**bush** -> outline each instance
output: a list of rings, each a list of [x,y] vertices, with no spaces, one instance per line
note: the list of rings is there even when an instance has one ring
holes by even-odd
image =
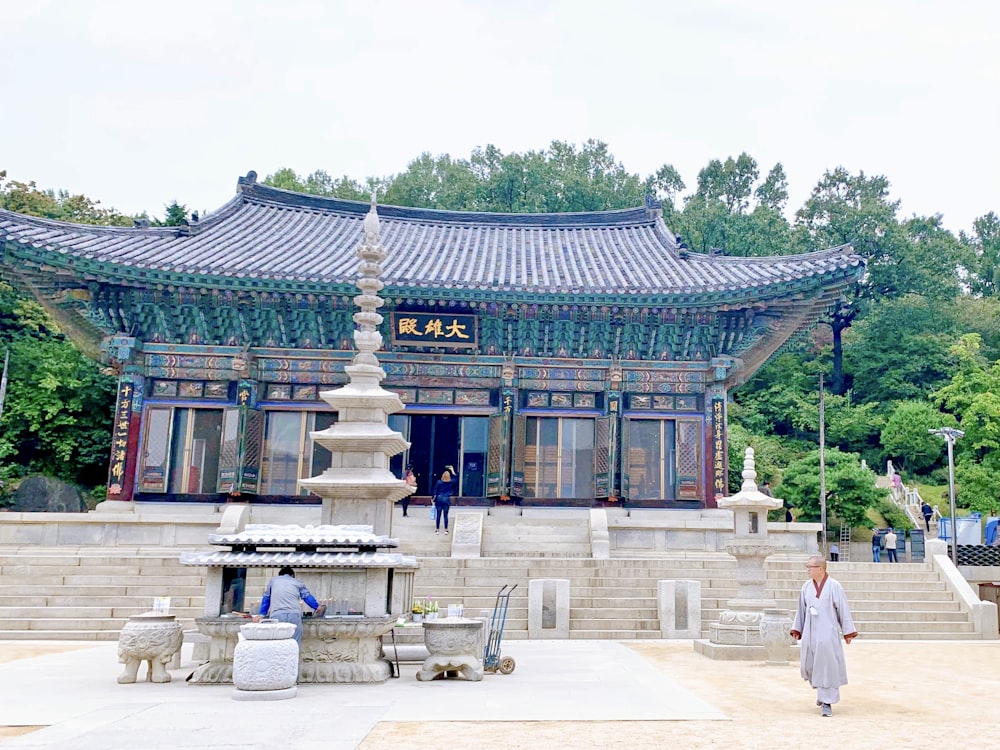
[[[887,525],[897,529],[908,529],[912,527],[912,523],[906,513],[893,502],[889,498],[884,498],[878,505],[878,510],[884,518]]]

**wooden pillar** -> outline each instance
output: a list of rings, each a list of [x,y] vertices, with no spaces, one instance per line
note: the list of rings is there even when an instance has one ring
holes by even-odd
[[[135,481],[138,459],[145,378],[141,375],[132,373],[124,373],[119,377],[112,435],[107,495],[109,500],[128,502],[134,501]]]

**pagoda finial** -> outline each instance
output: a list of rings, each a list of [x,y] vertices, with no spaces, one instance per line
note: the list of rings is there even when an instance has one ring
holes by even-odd
[[[746,492],[754,492],[758,490],[756,482],[757,473],[755,467],[755,450],[751,447],[746,447],[742,474],[743,480],[741,489]]]
[[[354,333],[354,339],[357,352],[351,364],[380,366],[374,352],[382,348],[383,340],[378,328],[384,319],[377,311],[385,302],[378,294],[384,286],[380,278],[382,270],[381,262],[387,257],[380,238],[380,223],[377,211],[374,191],[371,200],[371,207],[363,222],[363,241],[356,251],[361,261],[359,268],[360,277],[356,283],[363,293],[354,297],[354,302],[360,310],[354,314],[353,319],[358,326]]]

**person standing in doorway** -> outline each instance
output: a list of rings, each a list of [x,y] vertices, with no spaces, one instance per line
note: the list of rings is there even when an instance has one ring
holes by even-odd
[[[889,527],[884,538],[888,561],[891,563],[898,562],[896,549],[897,543],[897,536],[891,527]]]
[[[414,493],[417,485],[417,478],[413,471],[412,465],[407,465],[404,477],[404,481],[406,485],[414,488]],[[408,508],[411,495],[408,495],[401,499],[402,513],[403,517],[408,517]]]
[[[440,479],[436,482],[433,493],[433,499],[435,510],[436,533],[440,533],[442,518],[444,523],[444,533],[449,535],[448,524],[448,515],[452,498],[455,494],[455,486],[458,477],[454,475],[454,468],[450,465],[445,467]]]
[[[294,570],[288,566],[284,566],[279,571],[278,575],[272,578],[267,585],[262,599],[259,612],[261,617],[265,617],[282,622],[291,623],[296,626],[294,637],[297,644],[301,645],[302,629],[302,614],[300,599],[321,616],[325,610],[303,584],[295,578]]]
[[[928,534],[930,530],[930,521],[933,516],[933,510],[931,506],[924,500],[921,506],[921,512],[923,517],[925,521],[925,527]]]
[[[881,534],[879,533],[878,529],[874,529],[871,542],[872,544],[872,555],[874,563],[879,563],[880,561],[881,546],[882,540]]]
[[[827,575],[826,560],[814,555],[807,562],[808,581],[802,587],[794,622],[790,633],[793,639],[800,641],[800,674],[816,691],[816,705],[820,707],[822,717],[832,717],[832,705],[840,700],[840,687],[848,683],[844,648],[840,641],[841,636],[848,645],[857,635],[845,593],[840,583]]]

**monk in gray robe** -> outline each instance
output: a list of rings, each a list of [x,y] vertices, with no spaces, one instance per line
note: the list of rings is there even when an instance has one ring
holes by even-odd
[[[840,696],[839,688],[847,683],[846,659],[841,637],[849,644],[857,634],[844,590],[840,583],[827,575],[826,562],[822,557],[814,556],[807,561],[808,580],[802,587],[791,636],[800,642],[800,673],[817,691],[816,703],[821,709],[821,716],[832,716],[832,704],[839,702]]]

